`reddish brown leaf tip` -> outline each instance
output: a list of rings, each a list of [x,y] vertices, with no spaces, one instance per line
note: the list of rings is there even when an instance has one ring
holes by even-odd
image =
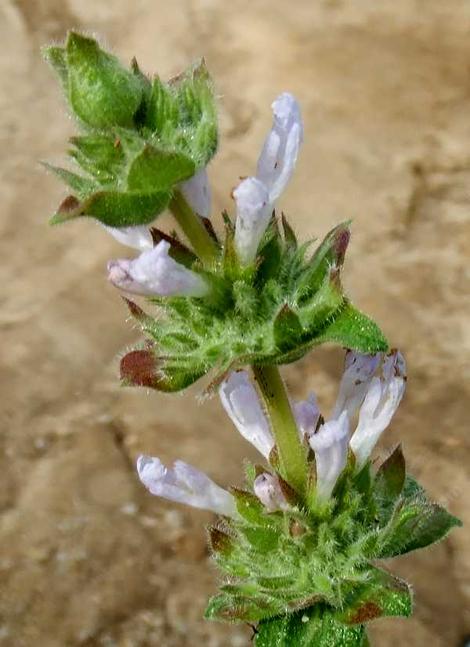
[[[157,368],[155,359],[151,351],[147,350],[135,350],[126,354],[122,359],[120,363],[120,371],[121,379],[124,384],[136,386],[143,386],[152,388],[156,388],[158,381]]]

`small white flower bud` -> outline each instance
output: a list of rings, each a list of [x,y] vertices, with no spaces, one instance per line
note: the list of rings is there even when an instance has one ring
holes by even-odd
[[[176,461],[172,468],[167,468],[158,458],[142,455],[137,459],[137,469],[140,479],[147,489],[154,495],[197,508],[209,510],[221,515],[236,517],[236,508],[234,497],[228,492],[213,482],[207,475],[193,467],[181,461]]]
[[[193,210],[199,215],[206,218],[210,216],[211,202],[211,194],[206,167],[202,168],[193,176],[184,182],[180,183],[179,187],[184,197]]]
[[[267,473],[263,473],[256,477],[254,484],[254,493],[269,512],[274,512],[280,510],[285,510],[289,508],[288,503],[283,493],[278,480],[277,477]]]
[[[267,418],[262,408],[258,394],[246,371],[232,372],[219,388],[219,394],[223,407],[242,436],[252,444],[267,460],[274,445],[274,441]]]
[[[354,453],[359,468],[365,464],[381,435],[388,426],[399,405],[404,393],[406,384],[406,366],[404,358],[400,352],[396,351],[385,357],[382,367],[382,376],[373,378],[368,388],[366,396],[360,409],[358,424],[356,429],[352,436],[350,443],[351,448]]]
[[[143,252],[134,260],[125,259],[113,260],[108,263],[108,280],[120,289],[132,293],[149,296],[185,296],[202,297],[208,294],[209,286],[202,277],[178,263],[169,256],[170,243],[162,240],[157,246]]]
[[[315,454],[317,482],[317,496],[320,501],[325,501],[330,497],[336,484],[338,478],[346,466],[348,453],[349,422],[347,413],[345,410],[338,419],[331,420],[322,425],[318,432],[309,436],[309,443]]]

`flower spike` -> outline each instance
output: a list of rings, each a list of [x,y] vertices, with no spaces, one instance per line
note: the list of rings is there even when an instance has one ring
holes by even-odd
[[[338,478],[346,466],[348,451],[349,422],[347,413],[345,410],[338,419],[331,420],[322,425],[318,432],[309,436],[309,443],[315,454],[317,481],[317,495],[320,501],[325,501],[330,497],[336,484]]]
[[[250,380],[247,371],[233,372],[220,386],[219,393],[222,405],[242,436],[252,444],[267,460],[274,445],[274,440],[270,430],[269,423],[263,410],[256,390]]]
[[[382,367],[382,377],[373,377],[363,403],[360,409],[358,425],[352,436],[350,443],[351,448],[355,455],[359,467],[365,464],[381,435],[388,426],[404,394],[406,383],[406,365],[402,353],[395,351],[384,359]]]
[[[137,461],[137,470],[140,479],[147,489],[153,494],[179,503],[183,503],[196,508],[205,509],[224,516],[236,517],[236,509],[233,496],[228,492],[216,484],[205,474],[192,466],[180,461],[176,461],[172,468],[168,468],[156,457],[141,455]]]
[[[113,260],[108,263],[108,279],[115,286],[127,292],[149,296],[183,296],[202,297],[207,295],[211,289],[202,277],[178,263],[169,256],[170,244],[162,240],[158,245],[151,249],[143,252],[140,256],[133,260],[125,259]]]

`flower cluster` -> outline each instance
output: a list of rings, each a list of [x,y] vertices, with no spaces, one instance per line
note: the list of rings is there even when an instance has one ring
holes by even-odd
[[[345,369],[340,385],[338,396],[331,416],[326,422],[320,412],[315,395],[311,394],[307,400],[292,404],[301,443],[312,450],[316,476],[314,487],[318,502],[325,502],[331,497],[338,480],[346,467],[350,448],[358,471],[365,465],[381,435],[389,425],[404,393],[406,381],[404,358],[397,350],[387,355],[379,354],[369,356],[350,351],[346,352]],[[220,386],[219,393],[223,407],[242,436],[254,446],[268,462],[272,459],[275,449],[275,439],[270,427],[270,423],[257,391],[246,371],[232,372]],[[138,459],[138,469],[141,480],[153,494],[206,509],[228,516],[234,516],[235,507],[226,491],[226,509],[221,511],[219,489],[207,488],[208,480],[202,480],[199,472],[192,468],[184,483],[192,483],[186,497],[182,487],[179,497],[175,497],[175,481],[170,478],[156,457],[151,464],[146,456]],[[262,471],[254,481],[254,492],[269,513],[283,509],[287,502],[277,475]]]

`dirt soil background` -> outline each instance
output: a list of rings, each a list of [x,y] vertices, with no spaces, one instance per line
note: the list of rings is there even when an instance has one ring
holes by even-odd
[[[302,235],[322,235],[341,219],[354,218],[353,237],[346,269],[347,288],[357,304],[379,321],[391,340],[406,353],[409,365],[408,393],[382,445],[383,451],[402,440],[413,471],[436,499],[469,524],[469,422],[470,82],[470,3],[466,0],[295,0],[172,0],[0,0],[0,163],[1,352],[0,523],[0,644],[15,647],[249,646],[250,629],[205,623],[201,618],[206,598],[215,588],[216,576],[208,558],[204,525],[211,516],[150,497],[136,479],[134,460],[141,451],[169,460],[179,457],[208,471],[221,484],[240,483],[242,458],[253,455],[225,417],[217,400],[197,402],[200,384],[183,395],[166,396],[118,387],[116,358],[138,338],[117,292],[105,280],[106,259],[127,253],[99,227],[87,221],[51,229],[45,221],[66,192],[39,168],[38,159],[60,160],[73,126],[65,111],[57,83],[38,54],[41,44],[60,39],[71,26],[95,32],[125,61],[135,55],[144,70],[169,77],[203,54],[217,82],[221,112],[221,148],[210,169],[216,212],[231,204],[230,191],[239,176],[250,174],[270,121],[270,103],[279,91],[294,91],[303,106],[306,134],[297,172],[282,204]],[[378,621],[371,629],[376,647],[454,647],[470,631],[470,541],[465,528],[434,548],[396,561],[395,570],[413,583],[417,606],[412,620]],[[284,372],[296,398],[316,388],[326,411],[331,404],[341,371],[342,352],[327,347]]]

